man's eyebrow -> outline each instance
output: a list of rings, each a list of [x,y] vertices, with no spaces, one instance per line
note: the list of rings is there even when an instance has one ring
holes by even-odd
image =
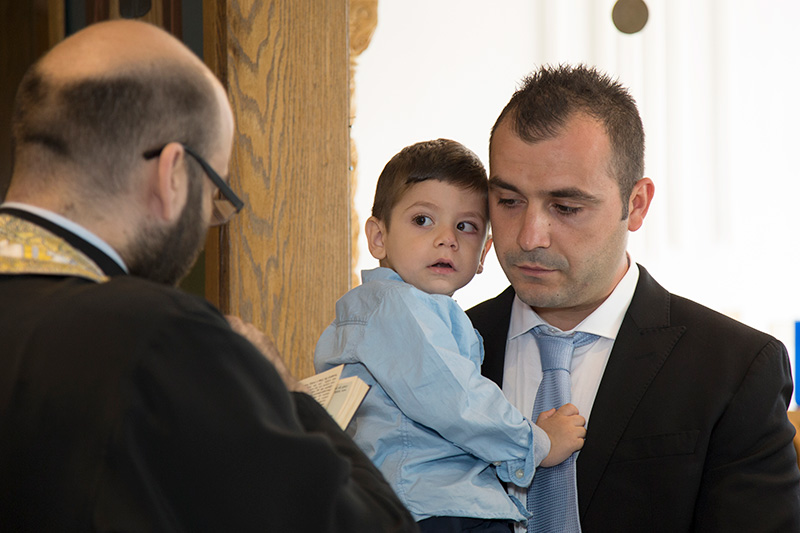
[[[496,176],[492,176],[489,180],[489,189],[504,189],[518,194],[522,194],[520,189],[517,187]]]
[[[548,198],[559,198],[577,200],[589,203],[597,203],[601,200],[597,196],[590,194],[576,187],[566,187],[566,188],[550,190],[545,193]],[[489,189],[503,189],[518,194],[523,195],[522,191],[516,186],[496,176],[489,178]]]
[[[548,196],[555,198],[561,198],[577,200],[590,203],[596,203],[600,201],[598,197],[575,187],[570,187],[562,189],[557,189],[549,192]]]

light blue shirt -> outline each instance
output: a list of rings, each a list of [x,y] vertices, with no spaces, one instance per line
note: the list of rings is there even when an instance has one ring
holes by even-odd
[[[381,268],[362,272],[363,284],[346,293],[336,304],[336,319],[321,335],[315,350],[315,368],[319,372],[344,363],[343,376],[357,375],[372,387],[347,430],[378,467],[417,521],[434,516],[455,516],[491,519],[527,520],[528,515],[521,503],[507,494],[498,479],[528,487],[536,467],[549,452],[550,442],[543,430],[532,424],[506,400],[497,385],[479,374],[484,353],[482,340],[459,305],[449,296],[428,294],[406,283],[391,269]]]

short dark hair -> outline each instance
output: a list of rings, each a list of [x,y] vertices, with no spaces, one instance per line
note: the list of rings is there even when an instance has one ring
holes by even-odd
[[[414,184],[433,179],[478,192],[488,199],[488,182],[485,167],[476,154],[462,144],[452,140],[440,138],[436,140],[424,141],[405,147],[388,162],[379,176],[371,214],[388,225],[392,210],[409,188]]]
[[[128,189],[128,175],[145,151],[177,140],[203,154],[208,154],[217,138],[219,123],[219,106],[211,84],[200,69],[165,60],[156,65],[138,66],[112,73],[61,83],[54,80],[36,64],[26,73],[18,89],[12,122],[14,153],[14,166],[23,165],[36,169],[57,169],[69,164],[86,180],[85,188],[101,194],[114,194]],[[47,172],[41,173],[27,173],[46,179]]]
[[[604,127],[610,141],[612,153],[609,172],[617,179],[623,204],[623,219],[628,217],[628,200],[634,186],[644,176],[644,131],[636,103],[626,88],[617,81],[593,68],[582,65],[575,66],[562,65],[555,67],[546,65],[522,80],[522,86],[514,94],[499,116],[491,130],[490,145],[499,126],[507,117],[513,132],[523,141],[533,143],[557,136],[568,120],[578,113],[583,113],[599,121]]]

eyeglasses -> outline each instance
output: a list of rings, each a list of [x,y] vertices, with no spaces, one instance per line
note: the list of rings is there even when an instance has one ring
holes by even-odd
[[[243,208],[244,202],[240,199],[223,179],[201,156],[186,146],[182,144],[184,151],[194,158],[200,165],[206,174],[218,189],[214,199],[214,207],[212,215],[211,225],[216,226],[221,225],[226,223]],[[166,146],[144,152],[143,157],[148,160],[158,157]]]

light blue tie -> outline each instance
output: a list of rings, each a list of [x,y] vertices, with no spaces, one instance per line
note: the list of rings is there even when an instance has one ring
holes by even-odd
[[[534,515],[528,522],[528,533],[577,533],[581,531],[578,513],[578,507],[575,464],[576,454],[572,454],[567,460],[553,467],[539,467],[536,471],[527,495],[527,508]],[[586,345],[597,339],[597,335],[580,332],[570,336],[560,336],[552,335],[548,326],[540,325],[531,330],[535,337],[539,348],[543,374],[542,380],[535,399],[531,421],[535,422],[541,412],[558,407],[571,402],[571,388],[570,373],[572,356],[575,348]]]

